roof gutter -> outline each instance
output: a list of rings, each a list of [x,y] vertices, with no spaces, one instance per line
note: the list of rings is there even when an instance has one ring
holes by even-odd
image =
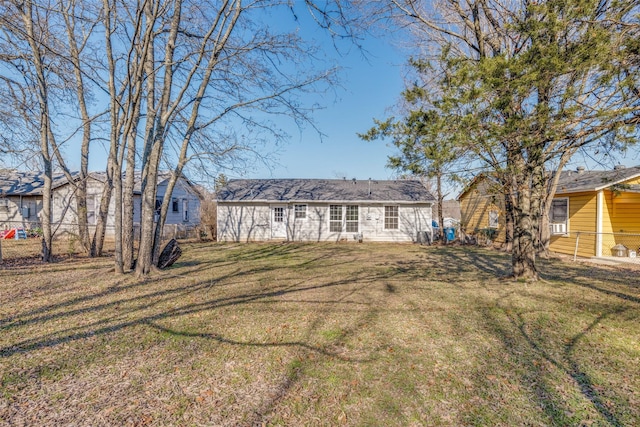
[[[313,204],[311,203],[320,204],[381,204],[379,205],[390,204],[404,205],[415,204],[431,204],[435,203],[435,200],[406,201],[386,200],[284,200],[266,199],[244,200],[222,200],[216,199],[216,203],[258,203],[281,204],[302,203]]]

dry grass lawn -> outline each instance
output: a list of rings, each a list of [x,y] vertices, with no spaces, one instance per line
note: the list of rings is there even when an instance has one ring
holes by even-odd
[[[640,424],[640,285],[637,271],[549,261],[541,262],[545,280],[537,284],[516,283],[498,278],[510,261],[505,254],[478,248],[369,244],[288,244],[188,244],[175,267],[140,282],[130,275],[115,276],[109,259],[69,259],[52,264],[0,269],[0,423],[7,425],[221,425],[397,426],[422,425],[584,425],[631,426]]]

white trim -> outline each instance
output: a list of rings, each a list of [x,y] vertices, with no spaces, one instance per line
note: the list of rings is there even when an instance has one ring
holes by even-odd
[[[395,231],[400,229],[400,213],[398,205],[383,205],[383,216],[384,214],[383,223],[383,231]],[[395,219],[395,224],[396,226],[391,228],[387,227],[387,219]],[[387,208],[395,208],[395,216],[387,216]]]
[[[294,204],[293,207],[293,211],[294,220],[303,220],[307,219],[307,214],[308,208],[307,204]],[[304,216],[297,217],[298,212],[297,208],[299,207],[304,207],[303,211],[301,211],[304,215]]]
[[[288,210],[286,204],[275,204],[269,206],[270,214],[270,223],[271,233],[270,235],[272,239],[288,239]],[[275,221],[275,215],[276,209],[282,209],[282,221]]]
[[[551,202],[551,210],[553,207],[553,202],[555,201],[566,200],[566,217],[565,222],[560,223],[556,223],[552,222],[552,212],[550,212],[549,222],[550,230],[552,236],[568,237],[570,230],[570,201],[568,197],[554,197]]]
[[[343,205],[339,204],[328,204],[327,209],[328,214],[327,216],[329,233],[360,233],[362,227],[360,219],[360,211],[361,213],[360,205],[354,204],[347,204]],[[347,211],[349,207],[355,207],[357,210],[357,231],[347,231]],[[337,231],[331,230],[331,223],[339,220],[331,220],[331,206],[339,206],[341,211],[341,230]],[[352,219],[350,222],[351,223],[355,222]]]
[[[602,189],[597,192],[596,203],[597,201],[596,216],[596,250],[595,257],[602,257],[602,241],[603,219],[603,211],[604,193]]]
[[[421,207],[426,207],[433,206],[434,202],[430,201],[407,201],[385,200],[307,200],[303,199],[299,200],[284,200],[280,201],[276,200],[268,199],[236,200],[226,200],[216,199],[216,203],[221,204],[227,203],[232,204],[242,204],[263,203],[272,204],[276,203],[295,204],[306,204],[310,205],[314,204],[353,205],[383,206],[384,205],[407,205]]]
[[[489,210],[488,221],[488,228],[494,229],[498,229],[500,224],[499,217],[499,210],[497,209],[491,209]],[[495,224],[492,224],[492,213],[495,213]]]
[[[640,173],[637,173],[621,179],[616,181],[608,182],[600,186],[595,187],[585,188],[570,190],[564,190],[561,188],[556,189],[555,195],[559,195],[580,193],[597,192],[608,188],[615,185],[640,177]]]
[[[610,182],[603,185],[595,188],[595,191],[598,191],[606,189],[611,186],[619,184],[624,182],[630,180],[640,177],[640,173],[637,173],[632,175],[618,180],[614,182]]]

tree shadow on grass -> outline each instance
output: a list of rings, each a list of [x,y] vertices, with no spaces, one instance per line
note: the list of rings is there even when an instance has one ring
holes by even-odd
[[[35,326],[46,322],[76,315],[102,311],[137,302],[142,304],[121,314],[101,319],[92,323],[61,330],[35,338],[25,340],[0,348],[0,357],[5,358],[17,353],[25,353],[34,350],[110,333],[123,329],[139,325],[147,325],[157,321],[232,306],[241,305],[304,292],[350,285],[355,281],[369,283],[379,280],[378,275],[373,275],[331,281],[317,285],[305,285],[303,281],[275,289],[271,287],[261,292],[241,294],[195,303],[179,305],[178,307],[126,321],[114,322],[114,317],[120,317],[124,314],[129,316],[136,312],[148,310],[169,300],[176,300],[211,286],[211,281],[202,281],[189,285],[146,293],[132,297],[116,298],[106,303],[60,312],[51,313],[50,309],[73,306],[77,303],[92,300],[96,295],[87,296],[15,316],[16,320],[8,319],[2,326],[5,330],[27,326]],[[228,280],[234,277],[240,278],[262,270],[237,270],[223,278]],[[20,319],[26,315],[36,315],[30,319]],[[108,290],[99,295],[109,294]],[[322,353],[322,349],[315,350]]]
[[[231,272],[181,287],[169,286],[165,289],[145,293],[143,289],[152,288],[155,284],[176,278],[197,277],[208,270],[214,270],[222,265],[209,265],[206,261],[168,270],[163,274],[139,280],[127,275],[123,276],[112,285],[99,292],[92,293],[49,304],[5,318],[0,319],[0,331],[22,326],[93,312],[141,301],[148,301],[146,305],[139,306],[139,310],[150,308],[172,298],[179,298],[188,294],[210,288],[219,286],[226,281],[236,278],[241,278],[281,270],[280,266],[274,262],[267,265],[257,265],[252,268],[246,268],[241,264]],[[349,262],[334,257],[334,251],[323,251],[321,255],[299,262],[298,266],[306,266],[312,263],[331,262],[326,264],[326,268],[333,268]],[[134,297],[115,299],[111,301],[75,309],[71,307],[134,290],[137,288],[144,292]],[[263,250],[257,259],[268,259],[269,251]],[[235,266],[238,262],[230,261],[221,266]],[[97,279],[105,272],[100,271],[95,273]],[[12,301],[5,301],[9,305]],[[231,283],[226,286],[234,285]],[[71,309],[62,311],[67,308]]]
[[[545,349],[547,339],[543,333],[525,320],[524,312],[504,306],[497,300],[495,307],[483,309],[486,328],[489,333],[499,338],[503,345],[503,349],[521,366],[525,368],[521,383],[532,388],[542,409],[553,425],[575,425],[578,421],[570,417],[572,409],[550,381],[546,366],[549,365],[571,378],[578,386],[581,394],[603,418],[609,426],[623,426],[622,421],[604,404],[604,398],[595,386],[591,377],[580,366],[573,354],[580,341],[603,321],[611,315],[623,313],[627,308],[618,308],[599,315],[585,328],[565,343],[561,358]]]
[[[320,283],[310,283],[303,279],[283,284],[271,284],[263,290],[256,289],[198,301],[197,295],[211,287],[241,285],[249,278],[259,276],[266,271],[260,264],[249,264],[252,268],[236,269],[221,276],[180,286],[154,287],[155,282],[167,280],[166,276],[138,283],[119,284],[103,291],[57,303],[16,315],[14,319],[5,319],[3,329],[29,328],[33,331],[39,331],[37,337],[23,339],[0,348],[0,358],[5,359],[18,354],[25,354],[42,349],[54,347],[139,326],[169,335],[201,340],[209,340],[224,345],[264,348],[287,348],[296,354],[294,360],[290,363],[273,393],[265,399],[253,416],[255,422],[263,422],[303,376],[305,363],[314,363],[307,357],[310,353],[348,363],[367,363],[375,358],[375,353],[346,354],[339,344],[357,332],[364,322],[370,321],[371,309],[362,310],[362,321],[351,328],[342,328],[340,334],[326,343],[315,344],[311,337],[322,321],[322,308],[302,339],[249,340],[235,339],[219,332],[182,330],[168,325],[172,319],[206,312],[211,313],[227,307],[238,307],[255,303],[265,304],[276,303],[283,304],[281,298],[293,296],[299,305],[307,293],[325,289],[330,290],[322,295],[327,299],[309,301],[313,305],[322,304],[329,306],[354,304],[361,306],[362,302],[352,302],[350,296],[379,280],[376,271],[359,272],[350,277],[324,280]],[[39,326],[54,322],[58,325],[67,324],[67,317],[72,323],[76,317],[91,313],[98,314],[98,318],[92,322],[46,332],[47,328]],[[328,254],[305,259],[304,263],[319,261],[332,255],[330,250]],[[87,306],[85,304],[102,297],[102,302]],[[162,307],[171,300],[173,307],[169,309]],[[143,292],[131,295],[138,286]],[[156,313],[148,313],[158,306]],[[151,288],[146,292],[144,286]]]
[[[638,271],[630,269],[602,266],[589,266],[555,260],[550,260],[543,263],[541,277],[545,280],[552,282],[561,282],[567,284],[578,286],[634,303],[640,303],[640,297],[636,296],[640,293],[640,279],[638,279]]]
[[[454,280],[461,276],[472,274],[481,279],[494,279],[504,276],[509,273],[510,265],[510,261],[508,255],[502,252],[488,249],[468,246],[452,246],[447,246],[427,249],[427,253],[429,257],[424,268],[438,268],[441,273],[447,278]]]

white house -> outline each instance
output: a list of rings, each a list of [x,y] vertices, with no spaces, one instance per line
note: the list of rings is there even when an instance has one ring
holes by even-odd
[[[343,239],[373,241],[408,242],[415,241],[426,235],[431,238],[432,206],[435,199],[419,181],[413,180],[380,181],[374,180],[271,179],[242,179],[229,181],[217,194],[217,230],[218,241],[257,241],[280,240],[309,241],[338,241]]]
[[[39,226],[42,206],[42,193],[44,177],[42,172],[25,172],[5,169],[0,171],[0,229],[15,228],[33,228]],[[175,186],[166,221],[167,225],[179,225],[187,228],[194,227],[200,223],[200,193],[187,178],[181,177]],[[56,173],[53,178],[52,191],[52,224],[57,233],[74,233],[77,229],[77,215],[74,188],[62,173]],[[91,172],[87,179],[87,217],[90,228],[95,226],[105,180],[105,173]],[[168,172],[159,175],[156,205],[159,207],[165,194],[170,176]],[[141,207],[140,179],[136,178],[134,192],[134,222],[139,223]],[[107,235],[114,235],[115,202],[112,196],[110,205],[106,231]],[[78,173],[74,172],[72,176],[77,179]]]

